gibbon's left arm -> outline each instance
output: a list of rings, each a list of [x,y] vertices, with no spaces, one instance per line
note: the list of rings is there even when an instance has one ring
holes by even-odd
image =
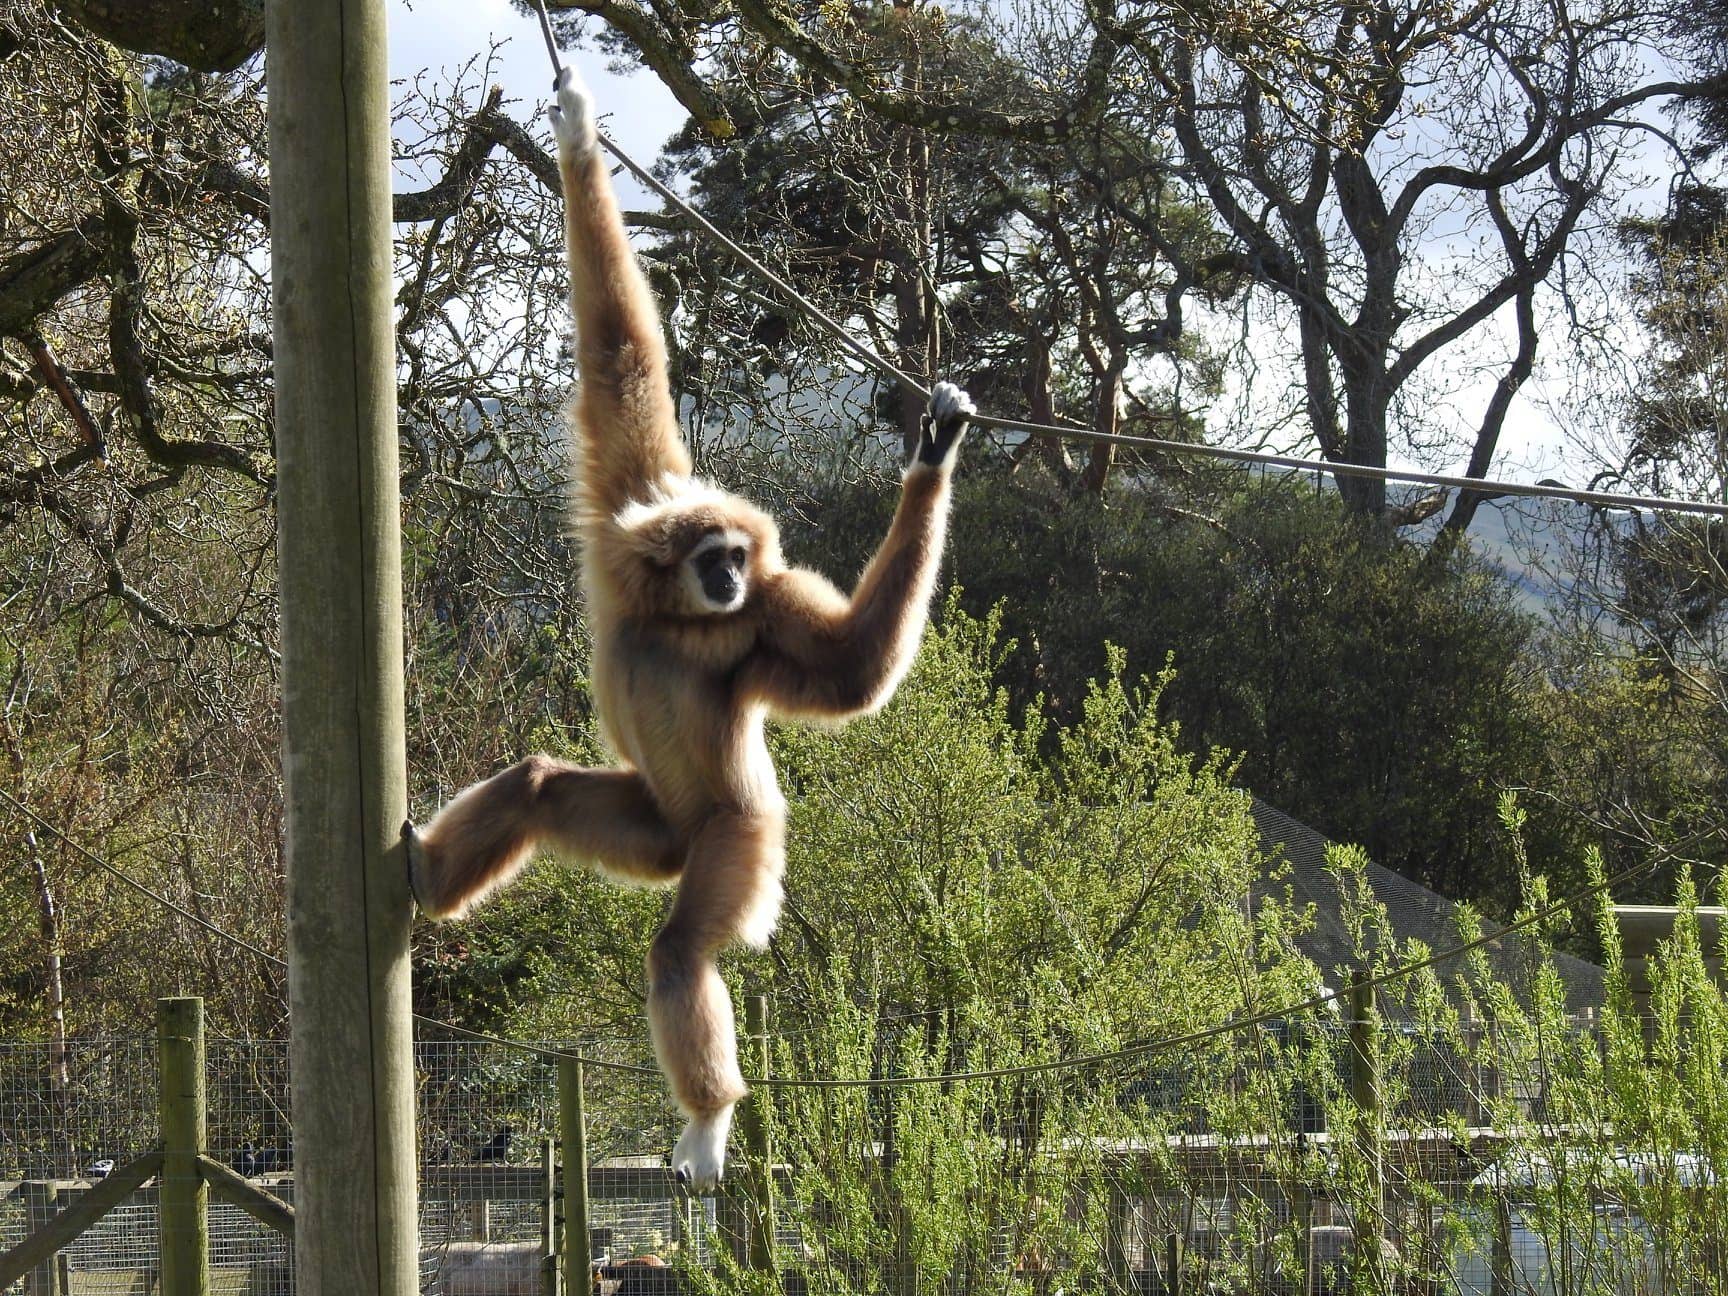
[[[766,624],[761,649],[745,669],[744,691],[785,715],[838,719],[875,710],[885,703],[911,664],[924,629],[945,538],[952,472],[958,444],[975,406],[965,392],[949,383],[936,384],[915,456],[905,473],[901,499],[890,529],[848,600],[815,573],[793,569],[774,576],[764,591]]]

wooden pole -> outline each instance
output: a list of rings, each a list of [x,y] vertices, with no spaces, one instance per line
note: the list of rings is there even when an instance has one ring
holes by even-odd
[[[160,1290],[162,1296],[207,1296],[209,1283],[208,1190],[197,1163],[205,1143],[205,1058],[202,999],[190,997],[159,1000],[157,1014],[159,1054],[159,1116],[163,1153],[159,1202]]]
[[[68,1213],[59,1210],[57,1189],[51,1182],[27,1181],[18,1189],[26,1209],[26,1237],[24,1243],[0,1258],[0,1291],[17,1277],[23,1275],[25,1296],[58,1296],[54,1291],[53,1248],[45,1246],[32,1247],[31,1243],[51,1234],[53,1223]]]
[[[1366,1199],[1353,1210],[1353,1261],[1358,1271],[1366,1275],[1372,1291],[1384,1290],[1382,1251],[1385,1223],[1381,1128],[1381,1092],[1377,1005],[1373,985],[1351,984],[1348,999],[1350,1015],[1348,1026],[1351,1095],[1358,1114],[1358,1141],[1367,1174]]]
[[[771,1273],[775,1267],[775,1202],[773,1164],[771,1088],[758,1085],[737,1110],[745,1158],[744,1192],[747,1199],[747,1218],[743,1232],[748,1267]],[[756,995],[745,1000],[746,1034],[755,1047],[757,1073],[765,1077],[769,1074],[768,1002],[766,996]]]
[[[296,1207],[295,1278],[300,1296],[415,1296],[418,1264],[408,939],[412,911],[398,833],[405,816],[399,508],[393,324],[389,114],[384,0],[268,0],[266,11],[280,584]]]
[[[588,1188],[588,1160],[585,1119],[584,1068],[577,1058],[561,1057],[558,1064],[559,1132],[562,1154],[562,1236],[563,1285],[566,1296],[589,1296],[593,1263],[590,1236],[590,1210]]]
[[[561,1240],[558,1224],[559,1210],[558,1206],[559,1184],[557,1165],[557,1145],[554,1139],[544,1139],[542,1145],[542,1279],[541,1286],[542,1296],[561,1296],[559,1253]]]
[[[295,1214],[293,1206],[257,1186],[228,1167],[206,1156],[200,1156],[198,1160],[199,1169],[212,1194],[222,1201],[235,1206],[290,1239],[295,1231]]]

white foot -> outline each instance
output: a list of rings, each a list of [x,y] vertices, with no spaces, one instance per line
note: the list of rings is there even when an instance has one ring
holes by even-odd
[[[596,148],[597,140],[593,98],[587,87],[572,67],[566,66],[560,71],[555,85],[556,103],[548,109],[548,117],[560,150],[576,156],[584,155]]]
[[[672,1167],[679,1183],[696,1193],[712,1191],[723,1178],[727,1139],[734,1109],[730,1106],[709,1117],[690,1119],[672,1152]]]

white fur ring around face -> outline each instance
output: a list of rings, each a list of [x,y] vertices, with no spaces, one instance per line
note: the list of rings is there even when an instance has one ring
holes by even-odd
[[[678,1181],[691,1191],[698,1193],[714,1190],[723,1177],[727,1141],[733,1113],[732,1106],[709,1117],[690,1119],[672,1151],[672,1168]]]
[[[957,416],[970,416],[976,412],[974,403],[966,392],[954,384],[944,381],[936,384],[931,393],[929,405],[930,414],[937,423],[945,423]]]
[[[547,115],[560,148],[578,154],[592,150],[597,142],[593,97],[573,67],[566,66],[559,72],[555,86],[557,103],[548,109]]]

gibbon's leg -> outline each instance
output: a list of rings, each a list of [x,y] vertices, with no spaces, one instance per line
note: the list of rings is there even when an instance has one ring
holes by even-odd
[[[732,1000],[714,962],[720,949],[735,940],[758,946],[766,944],[778,916],[783,868],[783,823],[778,816],[717,813],[692,839],[675,904],[648,955],[648,1014],[657,1057],[688,1122],[672,1154],[673,1168],[680,1180],[699,1190],[711,1188],[722,1176],[733,1107],[747,1092],[738,1066]]]
[[[586,768],[537,754],[462,792],[441,810],[423,832],[405,823],[412,890],[422,910],[436,919],[460,917],[496,889],[508,882],[538,847],[549,846],[561,854],[594,861],[605,871],[626,880],[654,884],[676,880],[684,863],[678,836],[659,810],[640,775],[631,770]]]
[[[564,68],[556,83],[556,104],[548,113],[557,141],[563,190],[572,313],[576,326],[580,385],[576,404],[582,492],[608,517],[668,473],[687,477],[693,468],[680,434],[669,385],[665,347],[657,307],[629,243],[597,138],[592,97],[571,68]]]

